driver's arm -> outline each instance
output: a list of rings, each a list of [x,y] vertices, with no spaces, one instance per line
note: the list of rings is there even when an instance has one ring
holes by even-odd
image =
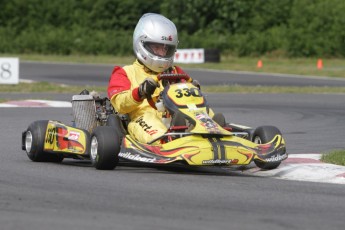
[[[135,93],[137,93],[137,90],[131,90],[131,84],[127,76],[126,72],[122,68],[118,66],[114,68],[113,72],[109,81],[108,90],[108,97],[116,111],[122,114],[126,114],[131,112],[139,106],[142,102]]]
[[[116,111],[122,114],[126,114],[131,112],[137,108],[142,102],[143,101],[139,101],[139,102],[134,99],[132,95],[132,91],[128,90],[130,91],[125,91],[113,96],[110,101]]]

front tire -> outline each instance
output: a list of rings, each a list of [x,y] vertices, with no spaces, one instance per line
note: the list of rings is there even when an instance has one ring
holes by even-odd
[[[212,119],[222,127],[226,127],[227,123],[226,125],[226,121],[224,115],[221,113],[218,113],[214,114],[214,115]]]
[[[253,136],[253,140],[252,141],[257,144],[264,144],[269,142],[277,135],[282,135],[280,131],[277,127],[273,126],[261,126],[255,129]],[[254,164],[255,163],[257,167],[268,170],[277,168],[280,164],[282,162],[265,162],[258,160],[254,160]]]
[[[114,169],[117,165],[119,161],[118,154],[120,151],[121,139],[115,129],[111,126],[98,126],[93,132],[91,136],[91,143],[90,158],[93,165],[96,169],[103,170],[110,170]]]
[[[34,122],[30,124],[28,128],[25,132],[23,138],[23,145],[24,149],[26,152],[29,159],[35,162],[60,162],[65,158],[61,155],[58,155],[47,152],[44,151],[44,145],[46,132],[48,121],[49,120],[40,120]]]

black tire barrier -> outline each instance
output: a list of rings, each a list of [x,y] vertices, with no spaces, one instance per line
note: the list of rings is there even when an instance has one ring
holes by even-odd
[[[205,62],[212,62],[219,63],[220,61],[220,51],[217,49],[205,49],[204,52]]]

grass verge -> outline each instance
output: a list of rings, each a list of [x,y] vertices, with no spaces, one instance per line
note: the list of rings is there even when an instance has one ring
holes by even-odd
[[[335,164],[338,165],[345,166],[345,150],[335,150],[322,154],[321,161],[327,163]]]
[[[201,88],[205,92],[229,93],[270,93],[274,94],[281,93],[293,93],[314,94],[344,94],[345,92],[345,87],[316,87],[312,86],[300,87],[295,87],[273,86],[253,86],[233,85],[224,85],[220,86],[206,86]]]
[[[322,59],[323,66],[321,69],[317,68],[317,63],[320,58],[290,58],[270,56],[258,57],[247,57],[221,56],[221,63],[216,63],[188,64],[176,64],[184,68],[198,68],[224,70],[247,71],[262,73],[272,73],[291,74],[302,75],[317,76],[340,77],[345,78],[345,59],[326,58]],[[134,60],[133,56],[120,57],[107,55],[71,55],[67,56],[31,54],[0,54],[1,57],[18,57],[24,61],[56,62],[90,63],[99,64],[115,64],[120,65],[131,64]],[[260,59],[262,62],[262,67],[258,69],[257,64]]]
[[[279,93],[287,93],[320,94],[345,94],[345,87],[288,87],[274,86],[270,87],[262,86],[253,86],[231,85],[225,85],[221,86],[202,86],[202,91],[205,92],[230,93],[270,93],[274,94]],[[0,92],[7,93],[43,93],[47,92],[52,93],[76,93],[80,92],[84,89],[93,90],[97,91],[101,93],[105,93],[107,89],[107,86],[76,86],[57,84],[47,82],[43,82],[23,83],[25,82],[14,85],[0,85]]]
[[[34,82],[32,83],[20,83],[16,85],[0,85],[0,92],[9,93],[78,93],[82,91],[82,90],[86,88],[90,90],[95,90],[99,92],[106,92],[107,86],[102,87],[98,86],[73,86],[69,85],[57,84],[46,82]]]
[[[338,77],[345,78],[345,59],[321,59],[322,63],[322,69],[317,68],[318,58],[293,58],[271,57],[245,57],[241,58],[229,56],[221,56],[221,63],[210,63],[196,64],[180,65],[186,67],[199,68],[216,69],[223,70],[246,71],[261,73],[272,73],[291,74],[298,75],[315,76],[319,76]],[[258,69],[257,64],[260,59],[262,63],[262,67]]]

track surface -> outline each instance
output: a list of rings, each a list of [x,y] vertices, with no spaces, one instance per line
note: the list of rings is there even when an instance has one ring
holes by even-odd
[[[0,108],[1,141],[0,180],[0,217],[1,229],[149,229],[319,229],[344,229],[343,215],[345,208],[345,189],[343,185],[278,180],[269,178],[247,176],[240,172],[227,172],[217,169],[205,169],[193,170],[185,168],[167,167],[156,168],[121,165],[113,171],[97,171],[91,167],[88,161],[65,160],[62,164],[31,162],[20,148],[20,134],[32,121],[40,119],[55,119],[68,123],[71,119],[71,110],[55,108]],[[344,95],[270,95],[208,94],[208,101],[216,111],[225,113],[227,121],[252,126],[268,124],[276,125],[282,130],[290,153],[316,153],[335,148],[344,148],[345,108]],[[51,99],[70,100],[71,95],[50,95]],[[36,94],[32,98],[46,98],[46,95]],[[10,96],[21,98],[29,95]],[[1,98],[6,97],[0,93]]]

